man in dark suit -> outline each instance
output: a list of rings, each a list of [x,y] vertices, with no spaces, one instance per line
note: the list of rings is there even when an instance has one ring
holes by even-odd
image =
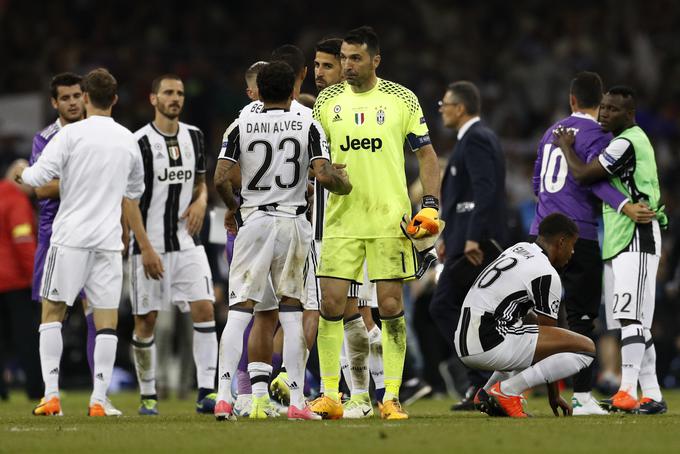
[[[440,259],[445,258],[444,267],[430,306],[430,312],[449,345],[453,346],[454,335],[463,302],[468,291],[479,273],[500,254],[506,228],[505,209],[505,159],[498,139],[494,132],[480,122],[480,93],[472,82],[460,81],[449,85],[443,99],[439,103],[444,126],[457,130],[457,143],[445,169],[441,189],[441,218],[447,223],[442,235],[443,241],[439,246]],[[472,401],[478,388],[484,386],[487,376],[477,371],[468,371],[470,386],[463,400],[451,409],[458,410],[473,410],[474,406]]]

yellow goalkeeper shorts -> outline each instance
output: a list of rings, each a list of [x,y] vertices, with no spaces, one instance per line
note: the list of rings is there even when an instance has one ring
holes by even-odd
[[[364,278],[363,265],[366,260],[369,281],[404,279],[410,279],[414,277],[417,265],[411,241],[406,238],[378,238],[366,239],[344,238],[324,238],[321,246],[320,261],[316,277],[326,277],[342,279],[362,283]]]

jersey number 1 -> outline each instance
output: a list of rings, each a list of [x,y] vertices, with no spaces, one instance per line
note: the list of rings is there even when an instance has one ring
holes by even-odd
[[[565,185],[568,169],[564,155],[561,149],[550,144],[546,144],[543,150],[540,179],[540,192],[544,192],[555,193],[560,191]]]

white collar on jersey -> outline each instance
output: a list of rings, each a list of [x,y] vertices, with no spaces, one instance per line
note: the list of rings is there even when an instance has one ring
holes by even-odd
[[[597,122],[597,120],[589,114],[581,112],[576,111],[571,114],[571,116],[585,119],[589,119],[595,122]]]
[[[459,130],[457,134],[457,139],[460,140],[470,128],[472,125],[480,121],[480,117],[479,116],[475,116],[466,122]]]

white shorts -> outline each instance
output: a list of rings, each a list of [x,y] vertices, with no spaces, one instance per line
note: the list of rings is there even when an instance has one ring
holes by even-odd
[[[365,307],[378,308],[377,297],[376,282],[371,282],[368,278],[368,273],[366,263],[364,263],[364,277],[363,284],[360,284],[358,289],[359,307]]]
[[[170,310],[172,305],[176,305],[182,312],[190,312],[190,302],[206,300],[214,302],[214,296],[212,276],[207,257],[203,246],[198,245],[194,248],[160,254],[164,270],[162,279],[156,280],[145,277],[141,255],[137,254],[132,255],[129,261],[130,273],[130,292],[132,311],[133,315],[143,315],[153,311],[165,311]]]
[[[535,332],[527,332],[523,334],[506,334],[504,340],[499,344],[490,350],[483,352],[461,357],[461,361],[468,367],[476,369],[494,371],[508,371],[523,370],[532,365],[538,339],[537,329]],[[456,332],[456,350],[459,351],[458,336]]]
[[[301,302],[304,310],[311,310],[318,311],[320,303],[321,297],[319,280],[316,276],[316,272],[318,264],[318,252],[320,248],[320,242],[312,240],[306,266],[305,289]]]
[[[234,254],[229,274],[230,306],[250,300],[255,301],[255,311],[278,309],[278,303],[283,296],[302,301],[305,291],[305,272],[312,238],[311,225],[302,214],[293,218],[273,215],[263,212],[252,214],[238,232],[234,245]],[[273,286],[275,298],[269,302],[265,297],[269,285]]]
[[[121,298],[123,274],[121,253],[116,251],[101,251],[54,245],[50,245],[47,254],[41,285],[41,297],[56,302],[64,302],[71,307],[82,288],[86,293],[89,306],[94,309],[117,309]]]
[[[645,328],[651,329],[654,314],[655,304],[656,277],[659,264],[659,256],[647,253],[633,252],[623,252],[612,259],[605,262],[604,267],[604,290],[605,308],[607,329],[618,329],[622,326],[618,320],[636,320],[641,322]]]

